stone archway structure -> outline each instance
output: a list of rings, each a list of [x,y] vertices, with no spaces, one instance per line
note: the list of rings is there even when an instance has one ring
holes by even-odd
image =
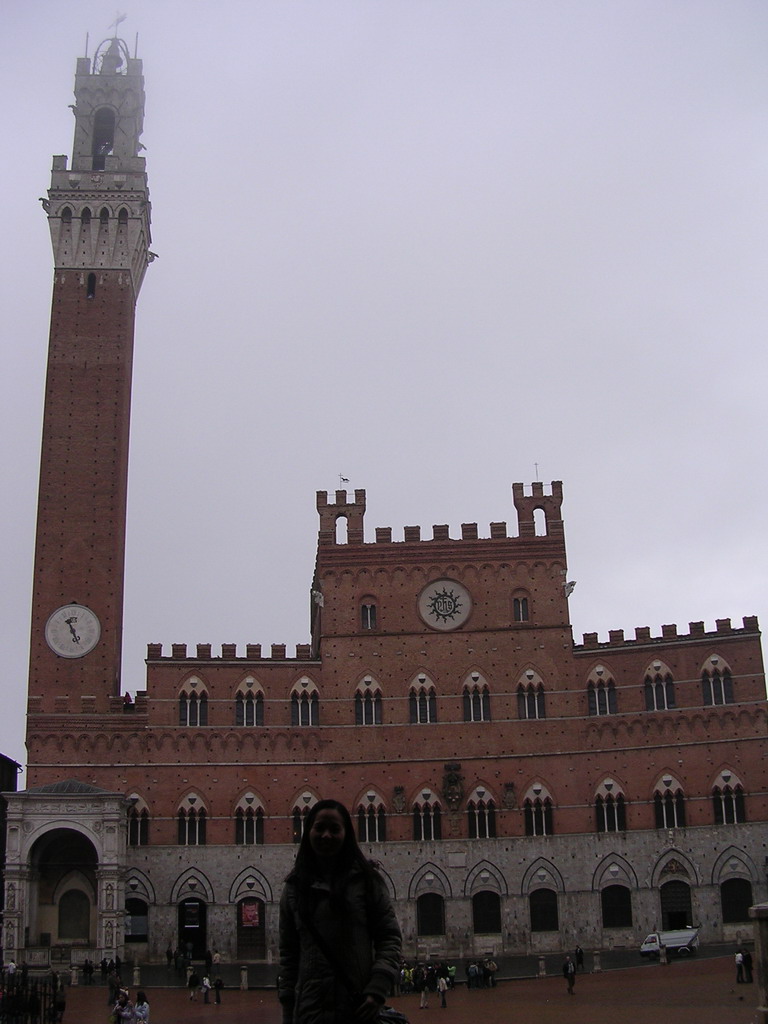
[[[73,780],[69,780],[6,795],[8,820],[3,949],[5,960],[25,961],[31,966],[43,966],[50,962],[52,948],[79,954],[73,959],[123,956],[127,813],[128,803],[126,796]],[[76,902],[83,908],[78,926],[60,927],[61,900],[78,893]]]

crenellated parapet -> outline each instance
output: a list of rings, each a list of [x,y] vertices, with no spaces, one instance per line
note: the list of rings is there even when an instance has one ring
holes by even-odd
[[[237,644],[222,643],[220,654],[213,654],[211,644],[197,644],[194,653],[188,653],[187,644],[181,643],[171,644],[170,653],[164,653],[163,643],[149,643],[147,647],[147,662],[165,661],[224,662],[239,662],[282,663],[294,661],[303,662],[312,660],[310,644],[296,644],[295,653],[292,657],[288,655],[284,644],[271,644],[269,655],[264,653],[261,644],[246,644],[244,651],[238,653]]]
[[[624,629],[609,630],[608,641],[600,641],[597,632],[583,633],[583,645],[574,645],[574,652],[578,653],[600,649],[636,649],[645,645],[661,645],[667,643],[693,642],[733,636],[739,637],[760,635],[757,616],[745,616],[742,620],[743,626],[734,628],[729,618],[716,619],[714,631],[706,631],[704,621],[689,622],[687,634],[678,632],[677,624],[665,624],[661,626],[661,635],[652,637],[650,627],[635,627],[635,638],[625,638]]]
[[[498,541],[540,539],[548,537],[563,539],[564,531],[561,509],[563,496],[562,482],[553,480],[549,494],[545,493],[543,482],[533,482],[528,495],[522,482],[513,484],[513,496],[518,522],[518,536],[509,535],[506,521],[491,522],[487,533],[481,533],[477,523],[461,523],[459,538],[451,537],[449,524],[433,524],[431,537],[423,536],[421,526],[403,526],[402,539],[393,537],[393,527],[376,527],[375,545],[425,543],[490,540]],[[317,491],[316,506],[320,517],[319,546],[324,547],[343,544],[356,545],[364,543],[364,518],[366,507],[366,493],[364,489],[355,490],[352,501],[345,490],[337,490],[332,501],[327,491]],[[346,539],[340,540],[337,535],[337,523],[342,519],[346,521]],[[543,524],[537,524],[535,514],[538,510],[543,513]]]

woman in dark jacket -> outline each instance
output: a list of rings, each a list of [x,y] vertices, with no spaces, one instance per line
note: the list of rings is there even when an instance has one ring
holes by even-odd
[[[280,903],[280,965],[279,996],[283,1009],[283,1024],[366,1024],[374,1021],[389,992],[400,965],[401,934],[385,885],[375,866],[365,858],[356,840],[350,815],[344,806],[333,799],[317,802],[307,816],[295,864],[287,879]]]

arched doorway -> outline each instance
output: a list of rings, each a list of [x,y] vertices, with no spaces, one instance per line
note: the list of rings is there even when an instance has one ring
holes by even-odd
[[[89,947],[95,939],[97,922],[96,901],[98,856],[93,844],[82,834],[73,830],[58,828],[45,833],[33,846],[30,858],[32,903],[29,921],[29,945],[48,947],[74,946]]]
[[[693,925],[691,894],[690,886],[683,881],[673,880],[663,884],[660,889],[660,895],[662,918],[662,930],[668,930],[681,929]]]
[[[263,960],[266,956],[266,949],[265,906],[264,901],[255,897],[246,897],[237,903],[237,955],[240,960]]]
[[[179,949],[196,960],[204,959],[207,947],[207,932],[206,917],[207,906],[202,900],[194,898],[186,898],[178,905],[178,939]]]

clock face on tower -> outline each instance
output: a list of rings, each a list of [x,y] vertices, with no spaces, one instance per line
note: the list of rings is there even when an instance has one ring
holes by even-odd
[[[45,629],[45,637],[49,646],[57,655],[67,658],[79,658],[88,654],[99,643],[101,624],[95,613],[87,607],[77,604],[69,604],[59,608],[51,614],[47,621]]]

